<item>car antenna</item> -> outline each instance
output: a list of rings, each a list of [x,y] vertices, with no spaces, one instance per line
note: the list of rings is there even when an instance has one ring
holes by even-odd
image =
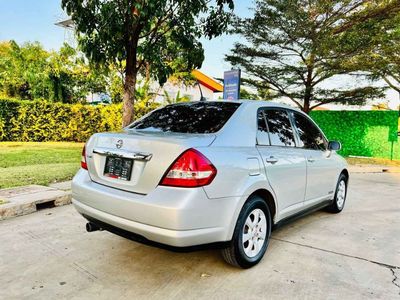
[[[198,101],[206,101],[206,99],[203,95],[200,83],[197,81],[197,84],[199,88],[200,94],[200,100]]]

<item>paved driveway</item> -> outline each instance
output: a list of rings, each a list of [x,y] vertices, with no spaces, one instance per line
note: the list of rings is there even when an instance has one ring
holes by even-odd
[[[363,298],[400,299],[400,174],[353,174],[347,205],[343,213],[335,216],[324,212],[317,212],[273,232],[270,247],[262,262],[254,268],[245,271],[234,268],[224,263],[217,250],[200,251],[189,253],[175,253],[139,244],[105,232],[86,233],[84,228],[85,222],[71,206],[60,207],[0,222],[0,299],[127,299],[156,298],[191,299],[196,298],[219,299],[299,298],[328,299],[359,299]]]

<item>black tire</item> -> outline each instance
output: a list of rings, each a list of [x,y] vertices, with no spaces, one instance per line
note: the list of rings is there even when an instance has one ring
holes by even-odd
[[[258,196],[251,196],[244,205],[239,215],[235,228],[232,239],[227,247],[222,250],[222,256],[226,262],[234,266],[246,269],[251,267],[259,263],[263,257],[267,249],[269,243],[271,232],[272,223],[270,211],[268,206],[262,198]],[[253,257],[250,257],[246,255],[242,241],[243,239],[243,232],[246,220],[252,212],[257,209],[261,209],[265,216],[266,222],[266,236],[263,244],[258,254]]]
[[[348,179],[343,173],[339,176],[339,178],[336,187],[334,198],[332,201],[332,202],[327,208],[328,211],[332,213],[340,213],[343,209],[345,205],[347,195]],[[345,190],[344,199],[342,204],[340,205],[339,206],[340,202],[338,198],[339,189],[340,189],[341,182],[344,182]]]

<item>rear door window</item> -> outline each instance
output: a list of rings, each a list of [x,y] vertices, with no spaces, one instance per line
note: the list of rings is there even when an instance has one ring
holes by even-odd
[[[258,113],[257,121],[258,125],[257,136],[257,144],[260,145],[267,146],[265,145],[270,145],[268,130],[266,123],[265,115],[263,110],[259,110]]]
[[[214,133],[220,130],[234,113],[240,105],[240,103],[226,102],[189,102],[183,103],[169,105],[154,111],[144,118],[134,123],[130,127],[131,129],[147,131],[162,132],[187,133],[197,134]]]
[[[264,112],[266,116],[269,135],[270,141],[272,146],[282,146],[295,147],[295,140],[292,126],[287,111],[282,109],[266,109]]]

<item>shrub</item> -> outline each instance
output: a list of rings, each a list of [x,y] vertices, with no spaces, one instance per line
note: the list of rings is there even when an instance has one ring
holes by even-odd
[[[5,100],[0,99],[0,141],[65,141],[84,142],[94,133],[108,131],[121,131],[122,117],[122,104],[116,104],[104,106],[96,106],[77,104],[65,104],[48,102],[43,100],[37,101]],[[351,155],[400,159],[400,142],[397,141],[398,111],[313,111],[310,115],[319,125],[330,140],[337,140],[341,142],[343,147],[340,153],[345,156]],[[139,118],[158,107],[159,104],[143,100],[135,103],[135,119]]]
[[[340,153],[345,156],[351,155],[360,156],[390,158],[400,159],[400,144],[397,137],[398,123],[399,116],[397,111],[313,111],[310,115],[321,128],[330,140],[337,140],[341,142],[343,147]]]
[[[42,101],[0,100],[0,141],[33,141],[37,142],[46,141],[67,141],[82,142],[87,140],[93,133],[105,131],[117,131],[121,130],[122,118],[122,104],[116,104],[104,106],[95,106],[79,104],[65,104]],[[157,107],[157,103],[139,101],[135,106],[135,118],[139,118]]]

